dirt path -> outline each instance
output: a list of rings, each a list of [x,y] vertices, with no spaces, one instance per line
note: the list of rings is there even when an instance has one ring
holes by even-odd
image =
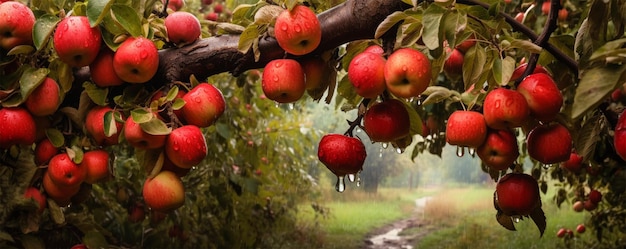
[[[406,219],[401,220],[377,229],[373,232],[365,239],[363,249],[412,249],[416,241],[425,236],[432,231],[433,228],[427,226],[423,221],[423,211],[431,197],[424,197],[416,200],[416,206],[415,211],[411,217]],[[402,231],[416,227],[419,232],[409,234],[409,235],[402,234]]]

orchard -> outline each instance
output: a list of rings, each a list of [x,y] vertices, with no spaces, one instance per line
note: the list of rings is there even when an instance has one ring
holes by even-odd
[[[424,152],[441,156],[444,145],[457,146],[457,156],[479,156],[483,171],[496,183],[493,198],[494,223],[513,231],[517,222],[533,222],[543,236],[550,218],[545,215],[540,195],[553,187],[557,206],[591,214],[580,227],[559,229],[557,237],[574,238],[572,231],[594,233],[599,248],[625,247],[626,219],[626,115],[621,115],[626,104],[625,14],[623,1],[444,0],[440,1],[372,0],[323,1],[319,0],[201,1],[166,0],[4,1],[0,5],[0,223],[0,247],[15,248],[125,247],[249,248],[294,247],[308,239],[306,228],[294,228],[297,204],[313,195],[309,189],[317,184],[313,175],[321,169],[336,175],[335,190],[342,192],[358,187],[367,156],[363,139],[417,159]],[[303,116],[309,106],[320,105],[355,114],[349,121],[333,125],[343,128],[343,134],[316,130]]]

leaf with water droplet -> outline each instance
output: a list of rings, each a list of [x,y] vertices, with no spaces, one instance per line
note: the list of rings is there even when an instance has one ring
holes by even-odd
[[[143,36],[143,33],[141,19],[138,14],[137,11],[129,6],[121,4],[114,4],[111,6],[111,10],[118,24],[134,37]]]
[[[106,16],[110,14],[110,6],[116,1],[110,0],[89,0],[87,3],[86,12],[89,22],[90,26],[93,27],[97,26],[104,18]]]
[[[49,39],[57,24],[61,19],[55,15],[48,14],[44,14],[37,19],[33,27],[33,42],[38,51],[40,49],[44,46]]]
[[[47,76],[49,74],[50,70],[46,68],[35,68],[28,66],[25,70],[21,77],[19,81],[20,85],[20,93],[23,98],[25,98],[30,95],[30,93],[42,83]]]

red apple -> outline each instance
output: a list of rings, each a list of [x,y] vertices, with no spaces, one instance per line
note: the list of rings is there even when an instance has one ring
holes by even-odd
[[[522,62],[514,71],[511,77],[510,81],[515,81],[522,76],[522,75],[525,71],[528,65],[527,63],[523,62],[524,60],[525,62],[525,57],[520,61]],[[531,74],[535,74],[542,73],[549,75],[551,74],[542,66],[538,64],[537,64],[535,68]]]
[[[463,76],[463,68],[464,56],[462,52],[458,49],[451,49],[447,48],[448,51],[449,49],[449,56],[444,63],[443,69],[445,74],[449,77],[456,79]]]
[[[185,4],[184,0],[169,0],[167,7],[170,9],[172,9],[174,11],[179,11]],[[165,4],[167,0],[163,0],[161,1]]]
[[[575,152],[571,152],[568,160],[560,164],[560,167],[569,171],[573,173],[578,173],[582,170],[582,166],[583,158],[582,156]]]
[[[213,0],[202,0],[202,4],[205,5],[211,5],[213,2]]]
[[[370,45],[372,46],[368,46],[363,52],[364,53],[368,53],[366,52],[377,54],[382,56],[384,53],[384,51],[382,47],[378,45]]]
[[[514,90],[503,88],[497,88],[487,93],[483,103],[483,112],[485,120],[488,126],[495,129],[504,129],[520,127],[527,121],[530,111],[528,104],[524,96],[520,93]]]
[[[392,142],[405,137],[409,135],[410,127],[410,117],[405,105],[402,101],[395,99],[387,99],[387,100],[373,104],[366,112],[364,115],[363,120],[364,129],[372,142]]]
[[[471,34],[468,38],[459,44],[454,48],[458,49],[461,53],[465,53],[472,47],[476,44],[476,39],[474,34]]]
[[[586,230],[586,228],[584,224],[580,224],[576,227],[576,231],[579,233],[584,233]]]
[[[118,86],[123,84],[124,82],[115,72],[113,65],[114,52],[107,48],[101,50],[95,60],[89,66],[92,82],[98,86],[101,87]]]
[[[574,202],[574,203],[572,207],[575,212],[582,212],[584,209],[584,203],[581,201],[578,201]]]
[[[381,55],[367,52],[363,52],[356,55],[351,61],[348,68],[348,77],[355,89],[357,94],[365,98],[375,98],[383,92],[386,88],[384,71],[386,60]]]
[[[532,74],[523,79],[517,88],[517,91],[523,95],[527,101],[531,116],[542,122],[548,122],[554,120],[559,112],[563,104],[563,97],[552,77],[547,74],[541,73],[535,73],[537,74]]]
[[[300,64],[296,61],[291,59],[277,59],[271,61],[265,66],[262,77],[262,89],[265,95],[270,99],[280,103],[286,103],[295,102],[303,96],[306,89],[305,76]]]
[[[78,193],[80,189],[80,184],[73,186],[63,186],[55,183],[51,179],[49,172],[45,172],[43,178],[42,185],[46,194],[49,198],[53,200],[60,206],[66,206],[70,204],[72,196]]]
[[[482,145],[486,139],[487,131],[487,126],[484,117],[480,112],[459,110],[461,111],[456,111],[451,114],[448,119],[446,129],[446,141],[451,145],[455,145],[476,148]]]
[[[218,3],[216,3],[213,7],[213,11],[216,13],[222,13],[224,9],[222,4]]]
[[[328,67],[325,61],[320,57],[309,57],[302,60],[300,62],[302,69],[305,75],[305,90],[314,90],[319,89],[324,86],[329,85],[324,81],[328,78],[326,76]]]
[[[544,15],[548,15],[550,11],[551,7],[551,2],[548,0],[546,1],[544,1],[542,5],[541,10]]]
[[[588,211],[592,211],[596,209],[598,205],[598,203],[595,203],[588,199],[584,203],[584,209]]]
[[[565,237],[566,233],[567,235],[567,230],[564,228],[562,228],[558,230],[556,235],[558,238],[562,238]]]
[[[524,12],[519,12],[515,15],[514,19],[520,23],[522,23],[524,20],[525,15]]]
[[[107,151],[102,149],[96,149],[84,153],[82,163],[81,161],[80,167],[86,168],[86,176],[84,181],[87,183],[92,184],[98,183],[105,180],[109,178],[110,174],[111,157]]]
[[[274,33],[279,46],[288,53],[295,55],[302,55],[310,53],[317,48],[321,41],[321,27],[318,19],[315,13],[307,7],[302,5],[296,5],[291,11],[285,10],[276,17]],[[221,13],[217,11],[217,4],[214,8],[215,13]]]
[[[60,150],[59,148],[56,148],[48,138],[46,138],[37,143],[35,147],[34,154],[34,158],[35,164],[39,166],[48,163],[51,158],[56,155],[59,154]]]
[[[548,164],[559,163],[568,160],[570,156],[572,147],[572,138],[568,129],[562,125],[554,122],[553,124],[541,125],[534,128],[529,134],[527,138],[527,143],[528,155],[532,158],[544,164]]]
[[[205,15],[205,19],[207,20],[214,21],[218,21],[219,15],[219,14],[214,12],[210,12]]]
[[[47,172],[51,180],[57,185],[67,187],[79,186],[85,179],[87,174],[87,168],[82,165],[78,165],[71,159],[67,153],[60,153],[51,158],[49,164]]]
[[[626,115],[623,111],[622,113],[619,117],[616,126],[614,130],[614,145],[616,153],[624,160],[626,160]],[[1,133],[2,135],[2,129],[0,129],[0,147],[2,147],[2,138]],[[2,117],[1,113],[0,117]],[[0,124],[1,128],[2,124]]]
[[[113,66],[116,73],[123,81],[131,83],[144,83],[151,79],[156,73],[159,63],[159,56],[157,48],[151,40],[143,37],[132,37],[125,40],[118,48],[113,59]]]
[[[558,11],[558,20],[561,21],[567,21],[568,16],[569,12],[567,9],[563,8]]]
[[[0,149],[7,149],[14,145],[30,145],[35,142],[36,134],[36,125],[32,115],[25,109],[21,107],[8,107],[4,108],[0,108]]]
[[[61,61],[73,67],[82,67],[87,66],[93,62],[97,56],[100,50],[102,38],[101,33],[98,27],[91,27],[86,16],[69,16],[60,21],[53,36],[54,46],[55,50]]]
[[[41,213],[43,212],[47,205],[46,198],[40,191],[38,188],[32,187],[27,187],[24,193],[24,197],[28,199],[28,198],[32,198],[38,205],[38,212]]]
[[[180,47],[194,42],[200,38],[201,34],[201,26],[199,21],[196,16],[188,12],[175,12],[166,16],[164,24],[167,32],[168,40],[173,43]]]
[[[155,149],[160,148],[164,146],[167,135],[155,135],[147,133],[143,129],[139,124],[135,122],[131,114],[126,120],[124,127],[124,132],[125,140],[132,146],[139,149]]]
[[[389,56],[384,69],[384,73],[387,90],[397,97],[406,98],[416,97],[423,93],[425,89],[429,86],[431,79],[431,67],[430,62],[426,56],[420,51],[410,48],[402,48],[395,51]]]
[[[30,95],[28,95],[24,104],[31,114],[38,116],[46,116],[55,113],[62,101],[61,97],[60,88],[56,81],[50,77],[46,77],[44,81],[32,91]]]
[[[116,112],[111,107],[105,106],[96,106],[89,110],[85,119],[85,129],[87,133],[92,137],[97,145],[114,145],[119,143],[118,140],[120,132],[124,124],[116,121],[113,117],[112,120],[116,126],[117,132],[110,136],[106,136],[105,129],[105,121],[104,117],[107,112]]]
[[[137,223],[143,221],[145,218],[145,210],[143,204],[139,203],[137,203],[133,205],[127,210],[128,212],[128,220],[132,223]]]
[[[168,158],[176,165],[182,168],[190,168],[200,163],[207,155],[207,147],[204,135],[198,127],[194,125],[187,125],[174,129],[170,134],[166,140],[165,147],[165,151]]]
[[[356,174],[361,170],[366,157],[366,150],[364,145],[361,140],[353,137],[349,137],[345,135],[337,134],[326,134],[320,141],[318,148],[318,159],[332,172],[338,176],[344,176],[348,174]]]
[[[10,1],[12,2],[5,2],[0,4],[0,48],[7,50],[7,51],[19,45],[31,45],[33,42],[32,37],[32,32],[35,21],[35,17],[31,9],[23,3]]]
[[[142,194],[145,202],[152,210],[164,212],[175,210],[183,205],[185,200],[185,193],[183,184],[179,177],[169,171],[162,171],[153,178],[147,178],[143,186]]]
[[[512,166],[519,156],[519,151],[516,136],[511,130],[502,130],[488,129],[485,142],[477,148],[476,153],[487,166],[495,170],[504,170]]]
[[[600,202],[602,199],[602,193],[597,190],[591,190],[588,197],[591,202],[596,204]]]
[[[539,208],[541,204],[539,188],[537,181],[531,175],[520,173],[510,173],[500,178],[496,186],[496,201],[499,208],[505,214],[510,216],[517,215],[528,215],[537,208]]]
[[[200,127],[207,127],[213,124],[225,111],[225,100],[220,90],[213,85],[208,83],[200,83],[183,96],[183,100],[185,101],[185,105],[181,108],[183,117],[187,124],[194,125]]]

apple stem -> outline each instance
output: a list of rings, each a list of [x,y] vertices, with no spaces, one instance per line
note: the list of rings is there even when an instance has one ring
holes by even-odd
[[[350,137],[354,137],[353,132],[356,127],[361,127],[361,125],[360,125],[364,115],[364,113],[359,113],[356,119],[352,121],[348,120],[347,121],[350,126],[346,132],[343,134]],[[364,98],[359,106],[366,107],[369,103],[372,100],[367,98],[365,100]]]

